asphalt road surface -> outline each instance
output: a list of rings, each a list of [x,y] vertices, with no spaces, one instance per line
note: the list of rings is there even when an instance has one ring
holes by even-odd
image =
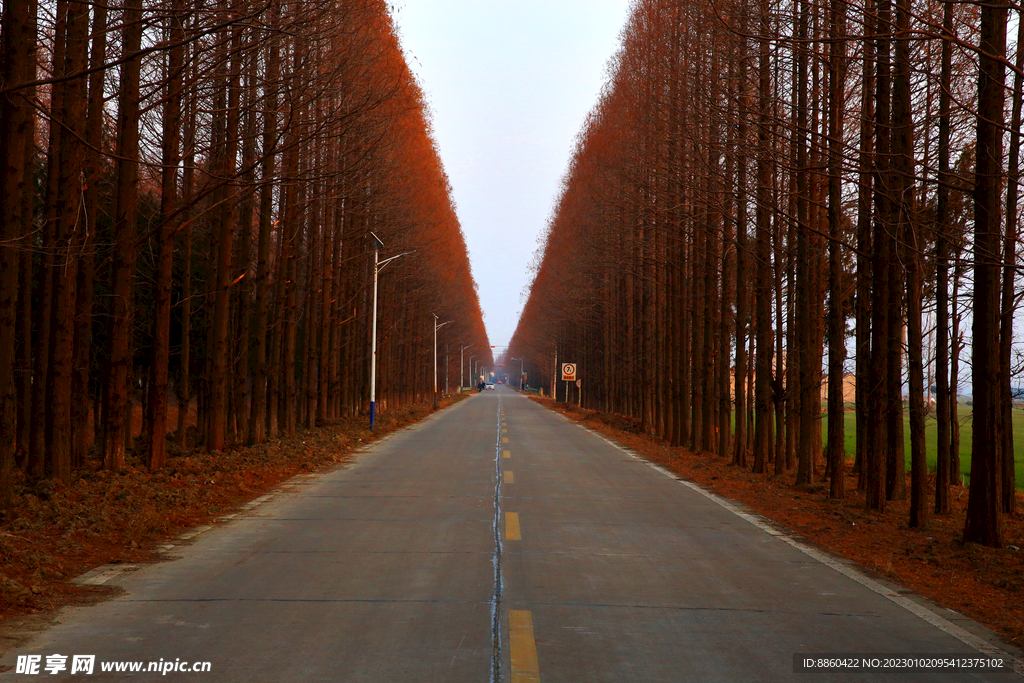
[[[10,669],[1,680],[182,680],[219,682],[506,682],[803,681],[1022,681],[1019,673],[960,669],[925,672],[848,670],[794,672],[794,659],[857,654],[843,663],[863,665],[865,657],[934,656],[992,659],[994,637],[972,622],[877,581],[766,526],[763,522],[653,468],[613,445],[507,389],[485,392],[371,446],[347,465],[321,475],[297,478],[278,494],[166,551],[176,559],[125,572],[103,567],[84,580],[123,587],[124,595],[97,605],[67,609],[54,627],[0,659]],[[70,673],[75,655],[94,655],[93,674]],[[142,673],[104,672],[103,667],[138,663]],[[38,674],[16,673],[19,654],[24,668],[37,660]],[[179,671],[206,661],[210,671]]]

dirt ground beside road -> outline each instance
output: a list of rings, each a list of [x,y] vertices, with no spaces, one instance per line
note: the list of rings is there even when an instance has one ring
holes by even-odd
[[[12,647],[20,631],[41,627],[52,610],[66,604],[97,601],[116,593],[114,588],[73,584],[69,580],[99,565],[158,561],[157,545],[194,526],[208,524],[297,474],[320,471],[348,460],[356,448],[424,418],[433,413],[430,402],[379,414],[376,431],[369,431],[364,417],[343,420],[251,447],[236,447],[224,453],[209,453],[201,449],[183,451],[171,445],[168,466],[151,474],[137,458],[129,458],[129,467],[118,473],[101,470],[98,462],[75,474],[75,483],[67,487],[49,479],[33,484],[23,481],[17,487],[13,506],[0,513],[0,653]],[[449,407],[467,396],[443,398],[441,408]]]

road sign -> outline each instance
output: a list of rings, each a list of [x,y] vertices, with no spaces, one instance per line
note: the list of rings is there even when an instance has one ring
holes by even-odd
[[[576,367],[575,363],[562,363],[562,381],[576,381]]]

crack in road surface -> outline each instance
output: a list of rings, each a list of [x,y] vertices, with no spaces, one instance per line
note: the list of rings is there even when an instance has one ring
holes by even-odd
[[[502,403],[499,397],[497,416],[495,455],[495,481],[493,531],[495,544],[493,557],[494,577],[494,592],[491,600],[492,640],[491,683],[498,683],[500,679],[501,649],[501,616],[500,612],[502,593],[502,543],[500,533],[501,506],[500,499],[502,482],[501,469],[501,421]]]

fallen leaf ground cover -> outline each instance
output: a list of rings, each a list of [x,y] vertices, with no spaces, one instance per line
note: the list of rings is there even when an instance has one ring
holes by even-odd
[[[739,502],[751,510],[790,530],[794,535],[833,554],[853,560],[868,571],[909,588],[943,606],[959,612],[992,629],[1018,648],[1024,646],[1024,549],[1024,495],[1018,493],[1018,514],[1004,518],[1005,547],[999,550],[961,542],[968,496],[966,487],[952,487],[952,512],[947,515],[932,515],[924,529],[909,529],[909,501],[890,501],[885,514],[867,510],[863,493],[857,490],[857,478],[848,462],[845,500],[831,500],[826,483],[796,488],[794,471],[778,476],[753,473],[750,469],[732,466],[728,459],[705,453],[699,454],[667,445],[664,441],[642,431],[638,421],[626,417],[588,411],[544,398],[530,398],[616,441],[645,458],[717,494]]]
[[[117,473],[100,469],[98,462],[75,474],[75,482],[67,487],[51,479],[33,483],[23,481],[17,486],[13,506],[0,513],[0,622],[23,615],[49,610],[68,603],[96,600],[112,592],[110,588],[75,585],[67,581],[99,565],[155,561],[155,545],[190,527],[210,522],[295,475],[322,470],[348,460],[356,448],[432,414],[431,403],[424,403],[379,414],[375,432],[369,431],[365,417],[345,419],[251,447],[237,447],[222,453],[210,453],[200,449],[182,450],[168,443],[170,454],[168,466],[151,474],[136,455],[128,457],[129,466]],[[461,400],[463,396],[443,399],[441,409]]]

